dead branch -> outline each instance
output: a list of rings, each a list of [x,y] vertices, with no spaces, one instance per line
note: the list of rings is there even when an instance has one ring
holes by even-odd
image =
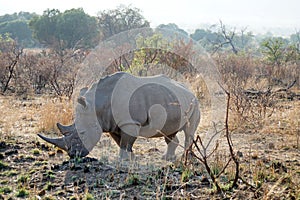
[[[285,88],[280,88],[274,91],[273,93],[275,93],[282,92],[282,91],[286,92],[294,86],[297,81],[296,80],[296,79]]]
[[[251,98],[257,98],[258,96],[267,95],[273,96],[277,93],[282,92],[286,92],[290,89],[295,85],[297,81],[295,79],[294,81],[290,83],[287,87],[283,88],[280,88],[273,91],[272,90],[270,87],[265,90],[265,91],[253,89],[253,88],[245,90],[243,92],[245,95]]]
[[[238,52],[233,43],[233,39],[235,35],[235,30],[228,34],[228,33],[225,26],[222,22],[220,19],[220,26],[222,35],[225,40],[225,42],[221,45],[230,44],[231,47],[234,54],[237,54]]]
[[[223,89],[227,96],[227,102],[225,120],[225,128],[220,131],[217,130],[215,125],[214,128],[214,132],[215,134],[210,139],[208,143],[208,145],[204,145],[202,140],[200,136],[198,135],[194,141],[193,139],[193,146],[195,150],[193,152],[193,148],[190,149],[191,153],[191,155],[203,164],[213,184],[216,188],[217,189],[217,193],[222,193],[223,191],[218,179],[221,175],[225,173],[226,170],[229,166],[232,161],[235,167],[235,172],[234,177],[229,189],[230,190],[238,186],[238,180],[240,180],[245,183],[253,189],[255,187],[245,181],[240,175],[240,164],[237,156],[233,148],[233,143],[231,138],[231,134],[229,130],[229,117],[230,103],[231,97],[229,92],[220,85],[221,88]],[[212,167],[208,160],[209,157],[214,154],[217,148],[217,144],[216,146],[212,153],[208,154],[207,155],[207,150],[210,145],[211,145],[212,138],[213,138],[222,131],[224,131],[225,129],[225,135],[229,150],[229,158],[218,174],[215,174],[212,169]],[[198,156],[196,153],[194,152],[198,152]],[[185,165],[187,162],[186,160]]]
[[[233,148],[233,144],[231,139],[231,135],[229,131],[229,127],[228,123],[229,117],[229,112],[230,98],[230,94],[229,92],[225,90],[225,92],[227,96],[227,106],[226,110],[225,125],[226,137],[229,149],[230,155],[230,159],[232,159],[235,165],[235,176],[232,184],[230,188],[233,189],[231,188],[237,187],[237,184],[239,176],[239,162],[237,157],[234,152]]]

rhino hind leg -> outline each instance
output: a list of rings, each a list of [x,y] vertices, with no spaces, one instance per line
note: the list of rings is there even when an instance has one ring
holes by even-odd
[[[183,129],[185,136],[185,144],[184,142],[185,151],[182,157],[187,156],[187,158],[192,158],[192,152],[188,150],[192,150],[191,147],[192,144],[194,139],[194,135],[197,129],[198,124],[200,119],[200,113],[196,110],[195,110],[192,115],[190,119],[188,124],[187,122],[183,128]]]
[[[176,133],[170,136],[166,137],[165,136],[165,140],[167,144],[167,150],[165,154],[164,156],[163,154],[163,159],[171,161],[175,160],[176,156],[175,155],[175,151],[178,145],[179,141],[177,135],[176,137]]]
[[[134,159],[134,155],[132,151],[132,149],[133,145],[137,138],[126,134],[123,132],[121,133],[120,146],[120,153],[119,155],[121,160],[128,160],[126,159],[132,160]]]
[[[188,150],[193,142],[195,132],[196,132],[198,124],[199,124],[200,116],[200,114],[198,110],[195,110],[190,118],[188,124],[187,122],[183,128],[183,129],[185,136],[185,145],[184,143],[185,150]]]

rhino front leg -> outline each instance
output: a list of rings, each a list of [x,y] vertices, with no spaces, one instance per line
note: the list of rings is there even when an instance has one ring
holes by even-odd
[[[179,142],[178,138],[175,132],[175,134],[172,135],[167,138],[166,136],[165,139],[165,140],[168,146],[167,145],[167,150],[164,156],[163,155],[163,159],[168,160],[170,161],[175,160],[176,156],[175,155],[175,151],[177,147]]]
[[[121,160],[132,160],[134,159],[134,155],[132,151],[132,148],[134,143],[137,138],[124,133],[123,131],[121,134],[120,147],[120,151],[119,155]]]

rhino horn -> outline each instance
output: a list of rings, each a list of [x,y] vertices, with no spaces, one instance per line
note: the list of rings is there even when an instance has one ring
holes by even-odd
[[[68,148],[66,144],[65,137],[59,138],[48,138],[40,134],[38,134],[39,137],[47,142],[48,142],[66,151],[68,151]]]
[[[67,135],[68,133],[72,133],[72,132],[74,129],[74,124],[73,124],[69,126],[65,126],[59,123],[57,123],[57,126],[60,131],[63,135]]]

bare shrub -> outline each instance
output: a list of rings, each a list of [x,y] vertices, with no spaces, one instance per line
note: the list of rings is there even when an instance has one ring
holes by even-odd
[[[79,50],[75,51],[71,50],[63,50],[59,51],[48,49],[50,50],[43,50],[38,52],[34,51],[26,51],[25,55],[20,63],[22,66],[18,72],[20,75],[21,80],[18,84],[19,88],[31,88],[34,92],[39,94],[44,93],[52,93],[58,96],[66,96],[69,98],[72,96],[74,88],[75,80],[79,66],[85,57],[86,53]]]
[[[229,113],[230,99],[231,95],[227,90],[225,92],[227,96],[227,100],[226,115],[223,129],[218,129],[216,125],[214,125],[214,134],[210,138],[209,142],[206,145],[198,134],[192,144],[190,150],[193,156],[201,163],[202,163],[207,173],[210,178],[212,183],[216,188],[216,193],[222,193],[226,190],[230,190],[233,188],[238,186],[238,180],[241,180],[245,182],[240,175],[240,165],[239,160],[235,151],[233,148],[233,145],[231,137],[231,133],[229,130]],[[223,154],[224,155],[218,154],[217,150],[219,145],[218,144],[210,151],[214,138],[224,131],[229,151],[229,155]],[[220,182],[221,176],[225,177],[225,173],[228,180],[222,183]],[[184,163],[187,164],[187,158]],[[226,188],[225,185],[229,185]]]
[[[81,59],[77,60],[76,53],[71,50],[64,50],[59,52],[55,51],[52,50],[45,54],[45,56],[43,62],[41,63],[41,67],[47,69],[46,71],[50,73],[48,74],[44,74],[44,77],[48,77],[48,83],[50,86],[58,96],[66,96],[70,98],[72,96],[74,88],[75,80],[79,65],[81,61]]]
[[[295,84],[297,82],[298,70],[296,65],[290,66],[283,66],[279,68],[276,66],[271,66],[264,63],[263,60],[247,55],[219,54],[214,58],[223,77],[223,83],[231,94],[231,100],[230,109],[235,114],[232,123],[235,123],[234,128],[247,126],[256,127],[260,127],[264,124],[264,119],[271,116],[276,108],[278,101],[279,103],[278,93],[287,93]]]
[[[15,83],[15,85],[16,89],[19,94],[25,94],[32,93],[39,94],[44,93],[48,82],[48,78],[47,74],[49,74],[49,72],[47,68],[43,67],[42,63],[44,59],[44,55],[39,51],[41,50],[24,50],[24,53],[19,63],[20,67],[19,67],[17,72],[19,81]]]
[[[243,92],[249,85],[253,87],[257,87],[259,83],[253,83],[253,78],[255,67],[255,63],[251,57],[245,55],[243,56],[239,56],[231,54],[219,54],[215,59],[223,79],[223,84],[226,85],[227,89],[231,94],[231,100],[230,109],[236,113],[237,119],[232,121],[234,121],[237,123],[236,126],[239,126],[240,122],[250,117],[249,115],[253,116],[251,113],[251,105],[250,100]]]
[[[3,37],[0,34],[0,88],[3,93],[4,93],[8,90],[12,90],[13,88],[9,87],[12,85],[10,85],[13,79],[15,78],[16,74],[17,63],[18,63],[23,52],[23,49],[18,46],[16,42],[7,36]]]

